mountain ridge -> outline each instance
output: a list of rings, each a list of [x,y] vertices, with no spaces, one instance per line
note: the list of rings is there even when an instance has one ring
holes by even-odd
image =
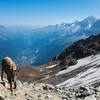
[[[23,28],[20,32],[20,30],[14,32],[14,30],[12,31],[7,28],[6,32],[2,32],[2,34],[0,34],[0,41],[1,45],[4,44],[2,45],[4,46],[0,46],[0,52],[1,50],[0,57],[1,55],[0,60],[4,57],[7,56],[11,57],[15,62],[18,65],[31,65],[38,66],[46,63],[52,59],[55,56],[59,54],[66,48],[74,42],[81,39],[84,39],[93,34],[95,35],[96,34],[100,32],[100,29],[96,27],[98,26],[99,28],[100,24],[99,19],[97,19],[94,17],[89,17],[85,19],[84,20],[71,23],[67,24],[66,23],[57,25],[53,25],[40,28],[32,29],[31,31],[31,29],[25,32]],[[3,52],[4,50],[5,52],[5,53]]]
[[[61,62],[61,64],[66,64],[70,65],[71,63],[74,64],[75,63],[76,65],[77,61],[75,60],[82,58],[83,58],[90,55],[94,55],[98,52],[100,52],[100,33],[96,35],[93,35],[85,39],[79,40],[75,42],[67,48],[59,55],[55,56],[51,61],[52,62],[53,61],[57,63],[57,62]],[[74,59],[74,61],[70,60],[73,59]]]

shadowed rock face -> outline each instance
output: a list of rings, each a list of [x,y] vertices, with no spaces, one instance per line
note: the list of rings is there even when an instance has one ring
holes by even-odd
[[[73,58],[71,57],[73,56],[68,56],[67,58],[62,61],[61,61],[59,65],[62,66],[69,66],[77,64],[77,60]]]
[[[55,56],[52,60],[53,61],[62,61],[60,62],[65,61],[69,62],[68,61],[70,60],[64,60],[67,59],[68,56],[72,56],[70,57],[73,58],[69,61],[73,61],[71,60],[73,59],[77,59],[82,58],[90,55],[94,55],[98,52],[100,52],[100,34],[97,35],[93,36],[93,35],[89,37],[88,38],[83,40],[83,39],[73,43],[72,45],[67,48],[59,55]],[[70,66],[70,63],[69,64]]]

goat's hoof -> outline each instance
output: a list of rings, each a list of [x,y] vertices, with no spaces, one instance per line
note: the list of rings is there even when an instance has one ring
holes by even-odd
[[[16,87],[13,88],[16,89]]]
[[[14,92],[12,91],[14,90],[10,89],[11,92]]]
[[[11,95],[13,95],[13,92],[11,92]]]

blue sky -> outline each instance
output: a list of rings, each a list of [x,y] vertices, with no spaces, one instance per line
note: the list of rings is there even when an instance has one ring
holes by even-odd
[[[40,25],[44,26],[42,25],[56,24],[65,22],[66,23],[72,22],[76,20],[81,20],[88,16],[94,16],[98,18],[100,18],[100,0],[0,0],[0,24],[7,25],[33,25],[33,26],[37,25],[41,26]]]

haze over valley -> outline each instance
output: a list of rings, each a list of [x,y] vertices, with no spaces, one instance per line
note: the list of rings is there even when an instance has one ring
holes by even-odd
[[[52,58],[60,53],[71,44],[75,41],[86,38],[91,35],[94,35],[100,32],[100,20],[92,16],[90,16],[80,21],[76,21],[72,23],[63,23],[54,25],[50,25],[42,27],[35,27],[19,26],[9,27],[1,25],[0,28],[0,44],[1,42],[0,49],[0,61],[3,57],[7,56],[11,57],[16,63],[18,65],[31,65],[36,66],[44,64],[51,60]]]

